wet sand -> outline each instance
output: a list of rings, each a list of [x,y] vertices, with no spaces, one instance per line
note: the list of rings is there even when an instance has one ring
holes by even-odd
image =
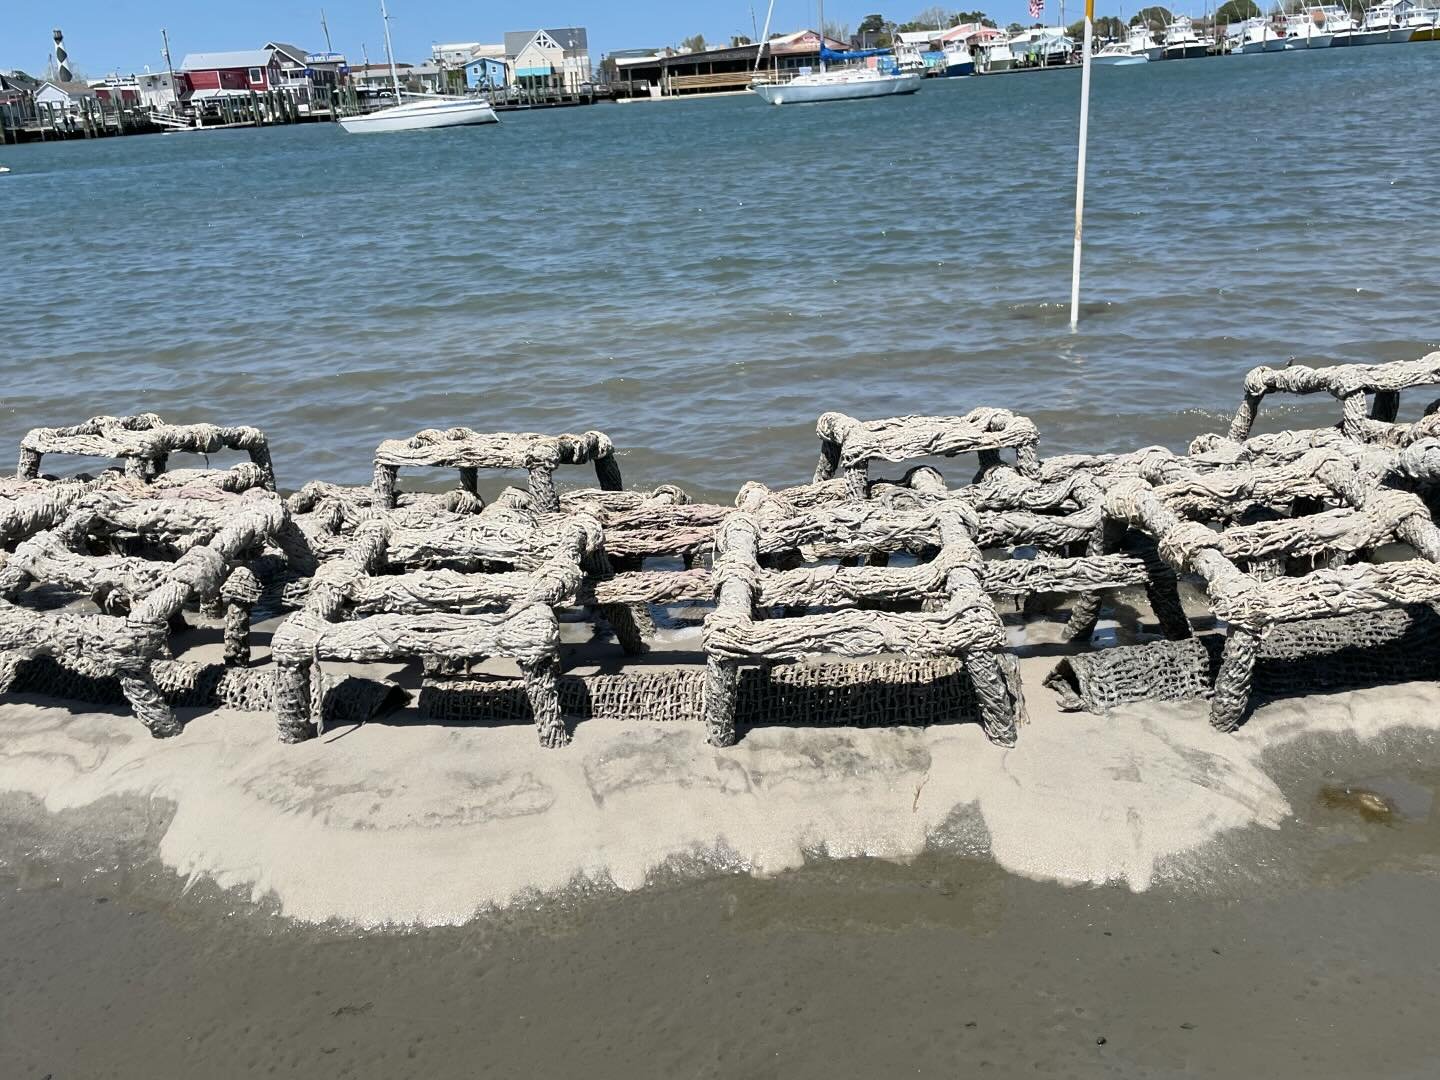
[[[1032,719],[1012,752],[989,746],[973,725],[872,729],[751,728],[731,751],[705,747],[699,724],[580,723],[568,750],[540,752],[527,725],[438,727],[405,712],[293,748],[275,744],[267,715],[219,712],[195,716],[183,737],[158,743],[119,713],[80,713],[34,699],[0,709],[0,1029],[0,1075],[25,1077],[594,1075],[799,1076],[952,1075],[989,1065],[999,1075],[1431,1076],[1440,1050],[1430,1018],[1440,986],[1440,821],[1432,810],[1440,773],[1440,690],[1422,683],[1267,703],[1236,737],[1210,731],[1200,702],[1137,706],[1102,717],[1057,714],[1039,681],[1050,660],[1025,660]]]

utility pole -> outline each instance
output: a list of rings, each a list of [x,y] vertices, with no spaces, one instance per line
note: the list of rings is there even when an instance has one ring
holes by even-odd
[[[168,31],[162,27],[162,39],[167,66],[167,70],[176,114],[180,113],[180,104],[168,39]]]

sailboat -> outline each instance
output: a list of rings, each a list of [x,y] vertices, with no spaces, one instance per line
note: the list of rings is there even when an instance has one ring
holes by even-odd
[[[373,112],[340,118],[339,123],[348,133],[369,133],[407,131],[496,123],[498,118],[490,103],[478,97],[405,93],[401,90],[394,58],[385,0],[380,5],[384,27],[386,50],[397,104]]]
[[[785,83],[766,82],[758,78],[758,68],[766,47],[774,0],[772,0],[767,14],[765,35],[757,55],[757,76],[750,89],[768,103],[774,105],[844,100],[910,94],[919,90],[923,80],[923,73],[911,71],[883,72],[876,68],[840,68],[832,71],[827,69],[826,62],[856,60],[888,53],[883,49],[844,51],[831,51],[825,43],[823,1],[819,4],[820,38],[820,71],[802,74]]]

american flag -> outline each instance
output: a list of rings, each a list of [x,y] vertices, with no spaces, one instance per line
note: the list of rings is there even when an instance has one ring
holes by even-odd
[[[1044,0],[1029,0],[1029,13],[1031,18],[1035,19],[1039,19],[1042,15],[1044,11]]]

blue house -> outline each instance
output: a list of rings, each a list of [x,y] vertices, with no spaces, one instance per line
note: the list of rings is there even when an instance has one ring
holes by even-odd
[[[488,57],[479,57],[466,62],[464,66],[467,87],[471,89],[502,89],[508,84],[508,65],[504,59]]]

